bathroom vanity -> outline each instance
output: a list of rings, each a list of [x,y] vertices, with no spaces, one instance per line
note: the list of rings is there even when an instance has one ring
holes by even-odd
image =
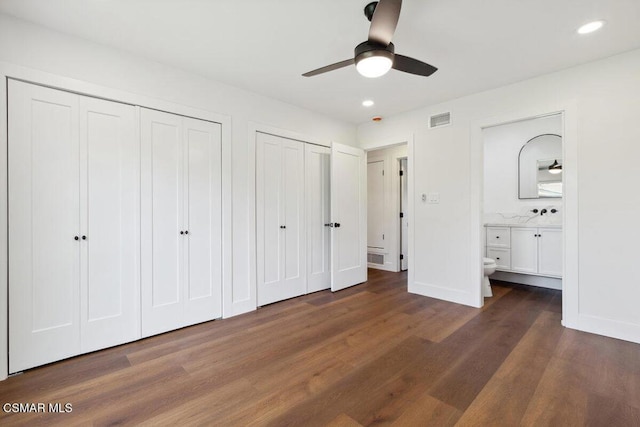
[[[562,286],[559,280],[538,280],[534,278],[518,277],[520,275],[541,276],[541,278],[551,278],[560,279],[562,275],[562,229],[559,225],[521,224],[486,224],[486,257],[496,260],[497,272],[517,273],[518,276],[498,276],[494,278],[558,289]]]

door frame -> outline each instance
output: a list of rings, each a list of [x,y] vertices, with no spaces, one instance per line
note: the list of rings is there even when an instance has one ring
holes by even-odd
[[[222,125],[222,234],[223,255],[222,266],[222,285],[223,317],[232,316],[232,208],[231,177],[232,151],[231,116],[191,107],[160,99],[70,78],[4,62],[0,62],[0,148],[0,381],[8,377],[8,269],[7,167],[8,128],[7,115],[7,79],[12,79],[60,90],[136,106],[136,134],[139,134],[139,106],[171,113],[219,123]],[[136,298],[140,299],[140,290],[138,289]]]
[[[578,320],[579,288],[578,263],[579,259],[578,234],[577,139],[577,106],[575,100],[561,104],[544,105],[533,108],[480,119],[472,123],[470,128],[471,140],[471,192],[470,208],[472,213],[470,226],[471,234],[470,241],[472,253],[476,255],[470,260],[471,264],[469,281],[476,284],[474,291],[478,307],[483,306],[484,302],[481,289],[483,274],[483,240],[484,220],[483,216],[484,182],[484,148],[483,129],[561,113],[563,130],[563,205],[562,220],[563,242],[562,311],[562,325],[577,329]]]

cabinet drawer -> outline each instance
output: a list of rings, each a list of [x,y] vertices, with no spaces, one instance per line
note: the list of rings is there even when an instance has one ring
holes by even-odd
[[[487,247],[486,252],[488,258],[495,260],[498,269],[503,269],[508,270],[511,268],[510,253],[510,249],[494,248]]]
[[[489,247],[495,247],[510,248],[510,227],[486,227],[486,245]]]

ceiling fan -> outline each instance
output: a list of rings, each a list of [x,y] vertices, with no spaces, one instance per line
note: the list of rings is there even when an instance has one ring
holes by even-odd
[[[422,76],[429,76],[435,72],[437,68],[422,61],[395,53],[394,45],[391,41],[397,25],[403,0],[382,0],[369,3],[364,10],[365,15],[371,23],[367,41],[361,43],[355,47],[354,58],[343,61],[302,74],[302,76],[309,77],[355,64],[359,73],[366,77],[380,77],[393,68],[400,71]]]

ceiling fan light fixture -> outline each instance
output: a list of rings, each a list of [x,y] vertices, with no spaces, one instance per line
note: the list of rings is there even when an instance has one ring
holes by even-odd
[[[550,165],[548,169],[550,174],[558,174],[562,173],[562,165],[557,162],[559,161],[555,160],[554,159],[554,163],[551,165]]]
[[[391,56],[386,54],[389,52],[383,51],[379,51],[385,53],[381,55],[376,54],[359,58],[356,58],[356,66],[357,70],[362,76],[370,78],[377,78],[387,73],[392,68],[393,62]]]
[[[604,24],[604,21],[600,20],[596,21],[590,22],[578,28],[577,32],[582,35],[591,33],[596,31],[602,28]]]

